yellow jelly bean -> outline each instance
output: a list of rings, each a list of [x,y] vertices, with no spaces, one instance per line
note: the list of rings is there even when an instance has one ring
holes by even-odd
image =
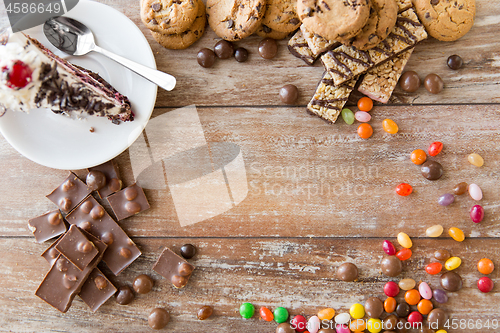
[[[386,120],[383,120],[382,124],[384,131],[385,131],[390,134],[395,134],[399,131],[398,126],[393,120],[389,119],[384,119]]]
[[[356,303],[352,305],[350,309],[350,314],[352,318],[356,319],[360,319],[364,317],[365,313],[364,306],[358,303]]]
[[[443,232],[443,227],[440,225],[436,225],[429,227],[426,231],[426,235],[429,237],[439,237]]]
[[[320,320],[331,320],[335,315],[335,310],[331,308],[327,308],[320,310],[317,315]]]
[[[480,167],[484,165],[484,160],[480,155],[476,153],[471,153],[473,154],[468,155],[468,161],[475,166]]]
[[[459,267],[461,264],[461,259],[458,257],[450,257],[445,263],[445,268],[450,271],[455,269]]]
[[[399,281],[398,286],[403,290],[409,290],[413,289],[416,285],[416,281],[410,278],[406,278]]]
[[[443,330],[440,330],[436,331],[436,333],[447,333],[447,331]]]
[[[370,333],[378,333],[382,331],[382,326],[383,328],[382,322],[380,319],[370,318],[367,322],[367,327],[366,327]]]
[[[449,229],[449,235],[455,240],[459,242],[462,242],[465,238],[464,232],[460,229],[455,227],[453,227]]]
[[[412,246],[412,242],[410,238],[406,233],[400,232],[397,236],[397,240],[400,245],[405,248],[411,248]]]

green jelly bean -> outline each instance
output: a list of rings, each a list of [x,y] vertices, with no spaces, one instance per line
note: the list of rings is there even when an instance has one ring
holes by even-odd
[[[241,304],[239,311],[242,317],[247,319],[252,317],[254,315],[255,311],[255,306],[250,303],[245,303]]]
[[[284,308],[283,307],[279,307],[275,309],[273,315],[274,313],[274,320],[278,323],[282,323],[288,320],[289,315],[288,311]]]
[[[350,125],[354,123],[355,119],[355,115],[354,114],[350,109],[346,108],[344,108],[341,112],[342,117],[345,122]]]

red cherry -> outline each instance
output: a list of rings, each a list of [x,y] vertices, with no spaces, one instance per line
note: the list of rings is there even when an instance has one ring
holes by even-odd
[[[434,142],[429,146],[428,151],[428,152],[430,156],[435,156],[439,154],[442,151],[443,147],[443,143],[439,142]]]
[[[8,79],[7,84],[8,87],[14,89],[19,89],[23,88],[27,85],[32,81],[32,71],[28,65],[23,62],[18,60],[13,65],[11,69],[7,74]]]

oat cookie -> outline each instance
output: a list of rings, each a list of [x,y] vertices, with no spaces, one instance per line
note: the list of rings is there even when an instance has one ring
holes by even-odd
[[[271,38],[276,40],[280,40],[284,39],[291,34],[287,32],[282,32],[274,30],[265,25],[261,25],[257,30],[257,31],[254,33],[263,38]]]
[[[153,31],[151,33],[155,40],[164,47],[168,49],[184,49],[188,47],[201,38],[205,30],[206,23],[206,19],[205,6],[201,0],[195,0],[199,2],[198,11],[196,18],[192,25],[186,30],[178,34],[164,34]]]
[[[442,41],[454,41],[465,35],[471,28],[474,22],[474,18],[476,10],[475,0],[413,0],[416,12],[419,18],[424,25],[428,33],[433,37]]]
[[[168,34],[181,33],[191,26],[196,18],[199,7],[199,2],[195,0],[141,0],[141,19],[148,29],[164,34]]]
[[[234,41],[242,39],[254,33],[260,27],[265,11],[265,0],[207,0],[207,12],[209,25],[219,37],[229,41]]]
[[[311,32],[330,40],[344,40],[353,37],[358,34],[367,22],[370,12],[370,5],[368,0],[324,0],[320,1],[312,0],[298,0],[297,5],[297,12],[305,27]]]
[[[353,46],[361,50],[366,50],[375,47],[376,45],[387,37],[395,25],[398,12],[398,6],[395,0],[371,0],[371,9],[370,16],[366,25],[363,27],[361,32],[353,38],[352,43]]]
[[[266,0],[266,10],[263,19],[262,23],[268,27],[276,31],[289,33],[294,31],[300,26],[301,22],[298,16],[296,11],[297,5],[297,0]]]

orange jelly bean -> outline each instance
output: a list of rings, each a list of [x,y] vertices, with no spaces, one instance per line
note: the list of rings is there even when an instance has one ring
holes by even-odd
[[[358,126],[357,132],[360,137],[364,139],[367,139],[371,137],[373,133],[373,130],[372,126],[367,123],[363,123]]]
[[[418,302],[417,307],[418,311],[423,315],[426,315],[430,313],[433,308],[433,305],[431,301],[426,299],[423,299]]]
[[[361,97],[363,98],[359,99],[357,105],[359,110],[361,111],[370,112],[373,107],[373,102],[370,98],[366,97]]]
[[[391,313],[395,311],[397,305],[397,301],[392,297],[388,297],[384,302],[384,309],[386,313]]]
[[[317,314],[318,318],[321,320],[331,320],[335,315],[335,310],[332,308],[327,308],[320,310]]]
[[[390,134],[395,134],[397,133],[399,129],[398,126],[393,120],[389,119],[384,119],[386,120],[383,120],[382,124],[384,131]]]
[[[396,188],[396,193],[401,196],[407,196],[411,194],[413,190],[412,186],[406,183],[400,183]]]
[[[435,275],[441,272],[442,268],[442,264],[438,262],[428,264],[425,268],[426,272],[431,275]]]
[[[427,156],[424,150],[420,149],[417,149],[412,152],[410,157],[412,162],[417,165],[421,165],[422,164],[426,161],[427,157]]]
[[[494,269],[494,265],[492,261],[491,260],[487,258],[483,258],[478,262],[477,267],[478,271],[482,274],[488,275],[488,274],[492,273]]]
[[[365,331],[366,329],[366,321],[363,319],[354,319],[356,320],[351,320],[349,327],[349,328],[351,331],[356,333]]]
[[[411,249],[405,248],[402,249],[396,253],[396,257],[403,261],[410,259],[412,255],[412,253]]]
[[[407,304],[408,303],[410,305],[417,305],[419,302],[421,298],[419,291],[415,289],[411,289],[406,292],[404,297]]]
[[[262,319],[269,322],[273,320],[274,319],[274,315],[273,314],[269,309],[265,307],[261,307],[259,311],[260,315]]]

